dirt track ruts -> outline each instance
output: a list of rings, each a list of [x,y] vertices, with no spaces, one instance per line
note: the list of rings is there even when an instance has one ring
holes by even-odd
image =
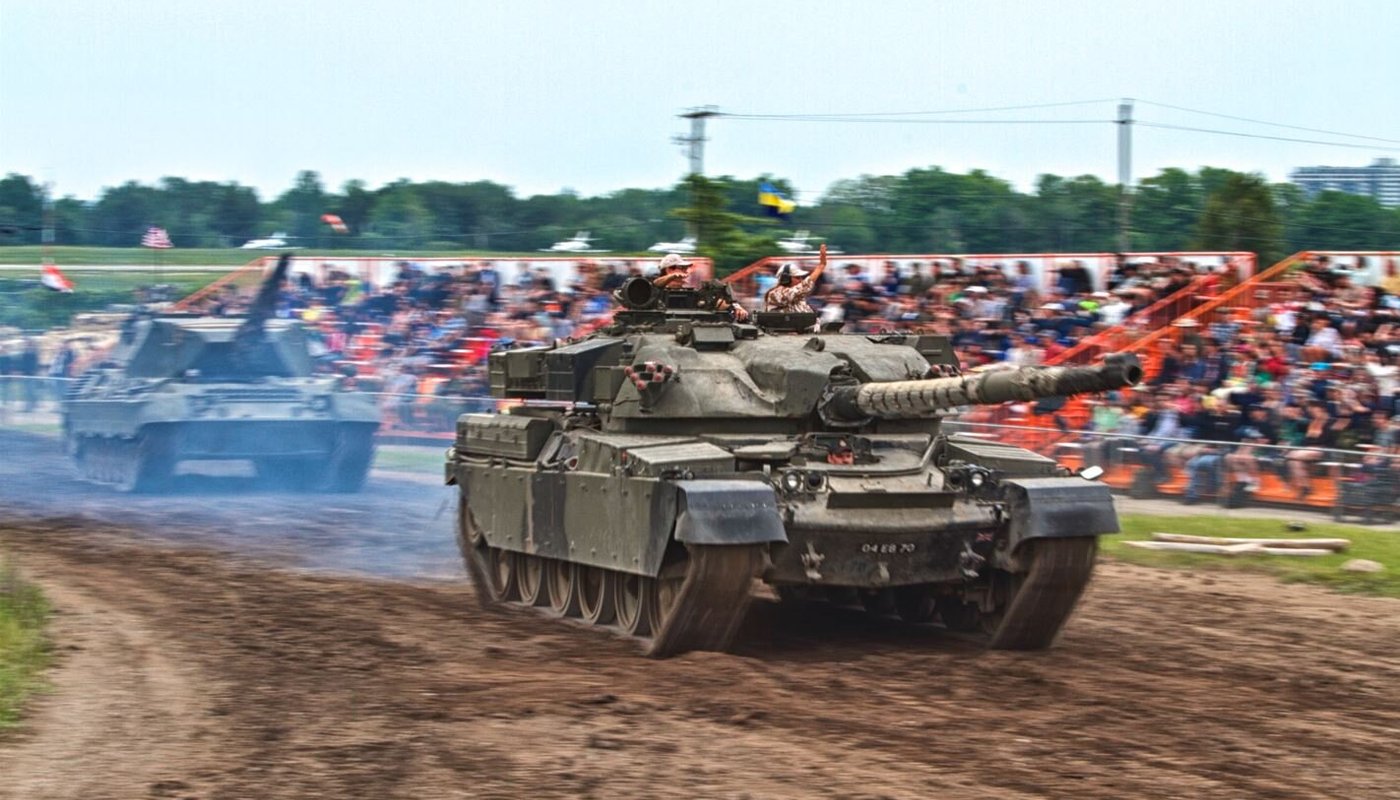
[[[1105,563],[1055,650],[1033,654],[993,653],[932,627],[914,628],[827,606],[802,611],[756,602],[733,654],[692,654],[664,662],[642,660],[628,642],[522,611],[488,612],[477,607],[456,563],[441,488],[375,478],[364,496],[277,496],[248,486],[213,493],[197,483],[171,498],[126,497],[72,483],[51,443],[0,433],[0,549],[43,585],[57,606],[54,690],[36,699],[25,729],[0,741],[0,799],[70,798],[807,797],[1400,797],[1400,601],[1343,596],[1251,575],[1193,575]]]
[[[1400,790],[1400,602],[1339,596],[1252,576],[1197,577],[1107,564],[1056,650],[1032,655],[982,652],[973,643],[836,609],[798,614],[770,602],[758,602],[734,654],[694,654],[663,662],[643,660],[628,643],[524,612],[483,613],[460,584],[424,585],[296,574],[216,553],[166,549],[116,528],[75,526],[61,520],[6,523],[0,542],[60,605],[61,653],[56,692],[38,702],[30,731],[0,746],[0,763],[10,763],[0,797],[698,797],[1032,797],[1036,796],[1395,797]],[[87,686],[93,707],[72,720],[73,693]]]

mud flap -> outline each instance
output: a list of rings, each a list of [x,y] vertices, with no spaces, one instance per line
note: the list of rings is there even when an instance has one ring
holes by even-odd
[[[735,545],[786,542],[787,538],[772,486],[754,481],[724,480],[684,480],[675,482],[679,497],[675,536],[677,540],[690,544],[707,545]]]
[[[444,479],[445,485],[455,485],[458,483],[457,468],[457,457],[456,446],[454,445],[446,449],[445,454],[445,462]]]
[[[1008,531],[1012,552],[1024,541],[1035,539],[1093,536],[1120,531],[1110,486],[1076,477],[1010,479],[1001,482],[1009,518]]]

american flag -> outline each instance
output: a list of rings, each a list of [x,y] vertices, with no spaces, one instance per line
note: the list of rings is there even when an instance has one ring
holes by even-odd
[[[141,245],[148,248],[165,249],[172,248],[173,246],[167,233],[163,228],[155,227],[149,227],[142,239]]]

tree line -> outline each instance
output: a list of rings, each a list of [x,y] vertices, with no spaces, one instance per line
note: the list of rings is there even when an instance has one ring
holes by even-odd
[[[332,192],[314,170],[299,173],[290,189],[268,202],[246,185],[166,177],[153,186],[132,182],[104,189],[94,201],[65,196],[53,202],[55,244],[136,247],[147,226],[165,227],[177,248],[237,247],[247,240],[285,231],[295,245],[321,249],[533,251],[587,229],[600,247],[616,252],[639,252],[656,242],[678,240],[691,225],[700,232],[701,251],[727,270],[779,251],[774,241],[804,228],[848,252],[1027,252],[1112,251],[1117,250],[1119,187],[1092,176],[1041,175],[1030,193],[977,169],[963,175],[928,166],[889,176],[867,176],[839,181],[814,201],[803,201],[788,219],[766,217],[757,202],[758,185],[766,180],[791,196],[791,182],[765,175],[752,179],[691,176],[666,189],[626,189],[591,198],[569,191],[520,197],[509,187],[495,182],[396,181],[375,189],[355,179]],[[1241,249],[1258,253],[1263,264],[1299,249],[1392,249],[1400,247],[1400,209],[1385,209],[1372,198],[1329,191],[1308,199],[1295,184],[1269,182],[1260,175],[1208,167],[1193,172],[1171,167],[1141,181],[1131,195],[1131,246],[1133,250]],[[38,244],[43,217],[43,189],[29,176],[11,174],[0,180],[0,244]],[[321,220],[326,213],[339,215],[350,231],[339,235]]]

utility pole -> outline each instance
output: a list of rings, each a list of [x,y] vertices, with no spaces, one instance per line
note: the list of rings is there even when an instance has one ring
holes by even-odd
[[[719,115],[718,107],[710,105],[691,108],[679,116],[690,120],[690,135],[673,137],[674,142],[686,147],[689,163],[688,177],[704,176],[704,158],[705,124],[707,119]],[[698,225],[694,219],[686,226],[688,235],[698,240]],[[691,205],[695,207],[694,193],[692,188]]]
[[[46,182],[43,186],[41,244],[41,263],[46,265],[52,263],[52,257],[51,250],[55,242],[55,218],[53,195],[53,182]]]
[[[1119,189],[1118,250],[1120,254],[1130,251],[1131,189],[1132,182],[1131,161],[1131,133],[1133,102],[1131,98],[1124,98],[1118,107],[1118,171]]]
[[[705,123],[707,119],[720,115],[716,106],[701,106],[692,108],[679,116],[690,120],[690,136],[675,136],[672,141],[687,147],[690,169],[688,174],[704,175],[703,163],[705,135]]]

